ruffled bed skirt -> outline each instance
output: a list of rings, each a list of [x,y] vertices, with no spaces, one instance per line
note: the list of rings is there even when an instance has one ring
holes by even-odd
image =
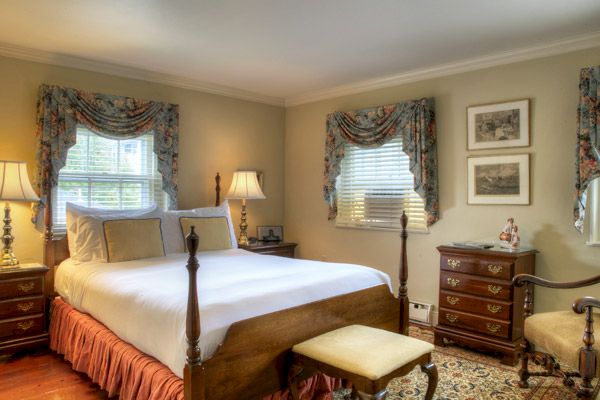
[[[152,357],[147,355],[120,339],[110,330],[90,316],[76,310],[59,298],[55,298],[53,305],[50,326],[50,348],[72,363],[73,369],[86,374],[103,389],[107,391],[110,397],[119,395],[120,400],[183,400],[183,380],[175,375],[170,369]],[[302,382],[299,389],[302,400],[331,400],[333,390],[341,386],[340,380],[331,378],[321,374]],[[287,400],[289,396],[288,389],[263,398],[263,400]]]

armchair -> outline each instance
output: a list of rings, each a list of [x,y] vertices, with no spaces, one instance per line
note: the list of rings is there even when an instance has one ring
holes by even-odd
[[[528,387],[528,379],[532,376],[554,376],[561,377],[565,386],[575,386],[574,378],[582,378],[576,386],[577,396],[586,399],[592,399],[594,389],[591,382],[594,377],[600,376],[600,369],[597,365],[597,354],[600,349],[594,342],[594,328],[600,331],[600,313],[593,313],[593,307],[600,308],[600,300],[593,297],[584,297],[576,300],[573,304],[573,311],[562,311],[533,314],[533,286],[538,285],[544,287],[558,289],[567,289],[585,287],[600,283],[600,275],[583,280],[572,282],[553,282],[531,275],[522,274],[514,276],[513,283],[516,287],[525,286],[524,312],[524,341],[522,345],[521,362],[519,373],[519,386],[523,388]],[[529,360],[544,367],[545,371],[539,372],[529,371],[528,366]],[[562,369],[559,361],[577,369],[569,371]]]

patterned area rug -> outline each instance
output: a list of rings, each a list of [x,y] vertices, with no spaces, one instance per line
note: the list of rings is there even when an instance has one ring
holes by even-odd
[[[437,365],[439,376],[439,381],[434,399],[441,400],[511,400],[515,399],[532,400],[576,400],[577,398],[573,390],[562,385],[562,380],[557,378],[537,377],[530,378],[530,389],[522,389],[518,387],[518,367],[510,367],[500,364],[499,358],[474,352],[454,345],[445,347],[436,347],[433,357],[433,362]],[[409,374],[404,377],[391,381],[388,387],[389,392],[387,400],[413,400],[422,399],[426,390],[427,382],[426,376],[418,367]],[[433,331],[411,326],[409,335],[433,343]],[[600,400],[600,386],[597,378],[593,383],[595,387],[596,400]],[[348,391],[340,390],[334,396],[334,400],[342,400]]]

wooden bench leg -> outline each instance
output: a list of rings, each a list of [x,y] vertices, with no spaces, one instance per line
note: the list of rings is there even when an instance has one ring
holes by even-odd
[[[288,372],[288,384],[292,400],[299,400],[298,387],[298,383],[300,379],[300,376],[304,370],[302,366],[295,363],[291,365],[291,366]]]
[[[375,394],[369,394],[362,392],[353,390],[353,395],[355,392],[355,396],[354,399],[359,400],[385,400],[387,396],[387,390],[383,390]]]
[[[425,396],[425,400],[431,400],[436,390],[438,382],[438,373],[436,365],[431,362],[421,366],[421,370],[428,375],[428,385],[427,390]]]

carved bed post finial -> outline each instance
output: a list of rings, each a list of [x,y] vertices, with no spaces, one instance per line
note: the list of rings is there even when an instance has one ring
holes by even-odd
[[[399,324],[399,333],[406,335],[408,335],[409,322],[409,302],[407,285],[408,273],[407,252],[406,247],[406,243],[408,235],[406,229],[408,221],[408,217],[403,210],[401,218],[401,252],[399,274],[399,301],[400,305]]]
[[[215,206],[219,206],[221,202],[220,199],[220,195],[221,189],[220,185],[221,179],[219,172],[218,171],[215,177],[216,186],[215,189],[216,193]]]

